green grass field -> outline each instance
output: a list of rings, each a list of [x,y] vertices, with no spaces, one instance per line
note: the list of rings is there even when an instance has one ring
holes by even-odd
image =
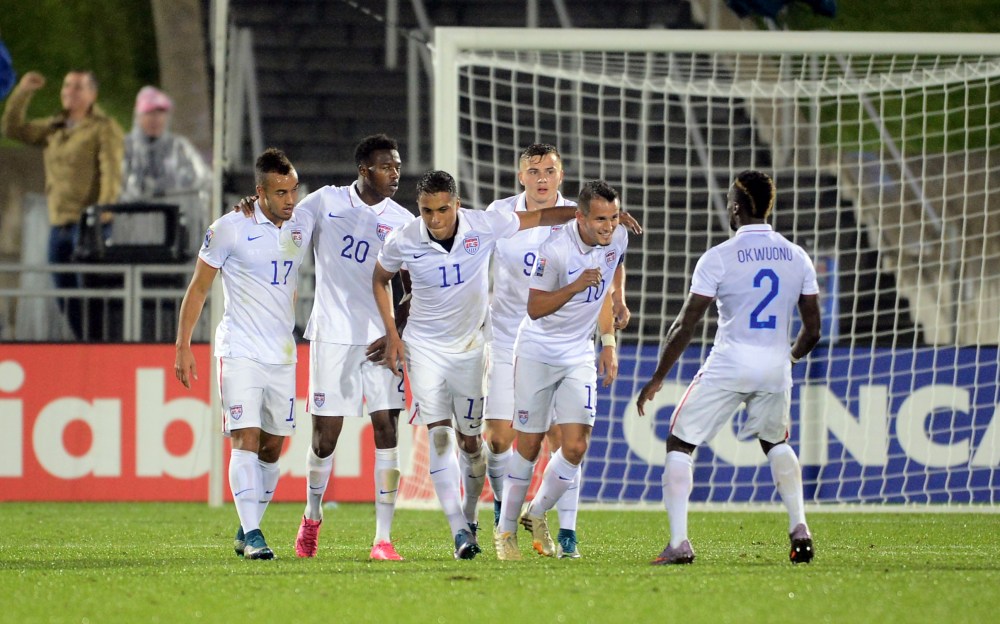
[[[275,504],[268,510],[263,529],[278,557],[275,561],[243,561],[230,550],[236,512],[230,507],[211,509],[201,504],[108,504],[2,503],[0,515],[0,621],[68,623],[133,622],[522,622],[639,622],[676,620],[687,622],[991,622],[1000,608],[1000,515],[957,513],[816,513],[809,515],[818,554],[812,565],[788,564],[785,513],[698,512],[690,517],[690,535],[698,557],[692,566],[654,567],[647,564],[661,550],[667,532],[664,512],[583,511],[579,520],[582,560],[543,559],[530,552],[529,534],[520,532],[524,562],[497,562],[491,547],[474,561],[453,561],[446,521],[438,511],[398,511],[393,535],[404,562],[368,562],[367,557],[375,517],[371,505],[345,505],[327,511],[317,559],[297,560],[292,547],[301,511],[299,504]],[[493,515],[484,509],[481,518],[489,524]],[[482,542],[492,545],[488,528]]]

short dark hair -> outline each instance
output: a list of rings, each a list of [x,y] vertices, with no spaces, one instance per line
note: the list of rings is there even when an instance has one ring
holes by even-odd
[[[398,144],[396,140],[389,137],[383,133],[371,135],[364,138],[360,141],[355,150],[355,157],[356,165],[360,166],[371,162],[371,158],[374,152],[384,150],[398,151]]]
[[[529,160],[536,157],[540,158],[552,153],[561,160],[561,156],[557,148],[551,144],[539,143],[535,143],[526,147],[521,153],[518,161]]]
[[[287,175],[291,173],[293,167],[290,161],[282,150],[272,147],[265,149],[257,159],[255,165],[255,183],[259,186],[264,186],[266,173],[276,173],[282,175]]]
[[[732,186],[732,201],[737,204],[740,209],[745,209],[754,219],[766,219],[770,214],[774,205],[776,189],[772,178],[765,173],[755,170],[744,170],[735,177]]]
[[[583,184],[579,193],[577,201],[579,210],[585,215],[589,215],[591,201],[596,197],[600,197],[611,203],[619,199],[618,192],[604,180],[591,180]]]
[[[452,175],[444,171],[438,170],[426,171],[416,184],[416,191],[418,196],[421,194],[434,194],[442,192],[447,192],[453,197],[458,197],[458,187],[457,183]]]

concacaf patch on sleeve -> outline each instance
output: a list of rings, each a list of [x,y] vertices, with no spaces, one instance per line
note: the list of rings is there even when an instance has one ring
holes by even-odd
[[[542,258],[538,260],[534,274],[537,277],[543,277],[544,271],[546,264],[546,258]]]
[[[208,248],[214,236],[214,230],[210,227],[206,232],[204,240],[204,248]]]

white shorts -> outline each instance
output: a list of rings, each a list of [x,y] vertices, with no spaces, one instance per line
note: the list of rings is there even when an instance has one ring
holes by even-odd
[[[295,364],[266,364],[247,358],[220,357],[218,362],[219,382],[223,413],[223,432],[228,438],[233,430],[248,428],[258,428],[272,435],[289,436],[295,432]]]
[[[491,344],[488,348],[486,400],[484,410],[484,419],[489,420],[503,420],[511,423],[514,413],[514,354],[512,349],[497,347]]]
[[[485,359],[485,350],[482,346],[461,354],[444,354],[410,343],[406,343],[407,374],[413,399],[410,424],[425,425],[441,421],[453,420],[456,429],[465,436],[480,435],[483,415],[483,390]]]
[[[403,379],[394,375],[387,367],[368,361],[365,352],[367,345],[347,345],[314,341],[310,345],[309,386],[307,412],[317,416],[362,416],[365,402],[369,413],[384,410],[402,410],[405,406],[405,395]]]
[[[737,392],[703,384],[697,376],[675,409],[671,419],[670,433],[688,444],[699,446],[714,437],[722,427],[728,425],[742,403],[746,403],[746,418],[741,425],[736,439],[745,440],[753,437],[774,444],[787,440],[790,421],[789,413],[791,393],[790,389],[780,392]]]
[[[563,366],[557,366],[519,357],[515,361],[514,379],[514,394],[515,416],[512,423],[515,430],[528,433],[546,433],[552,424],[581,424],[594,427],[597,381],[596,365],[592,362]]]

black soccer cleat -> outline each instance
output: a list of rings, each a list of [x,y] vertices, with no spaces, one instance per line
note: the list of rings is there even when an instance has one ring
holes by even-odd
[[[814,558],[814,550],[811,535],[805,524],[800,523],[794,528],[790,534],[791,547],[789,557],[791,564],[808,563]]]

